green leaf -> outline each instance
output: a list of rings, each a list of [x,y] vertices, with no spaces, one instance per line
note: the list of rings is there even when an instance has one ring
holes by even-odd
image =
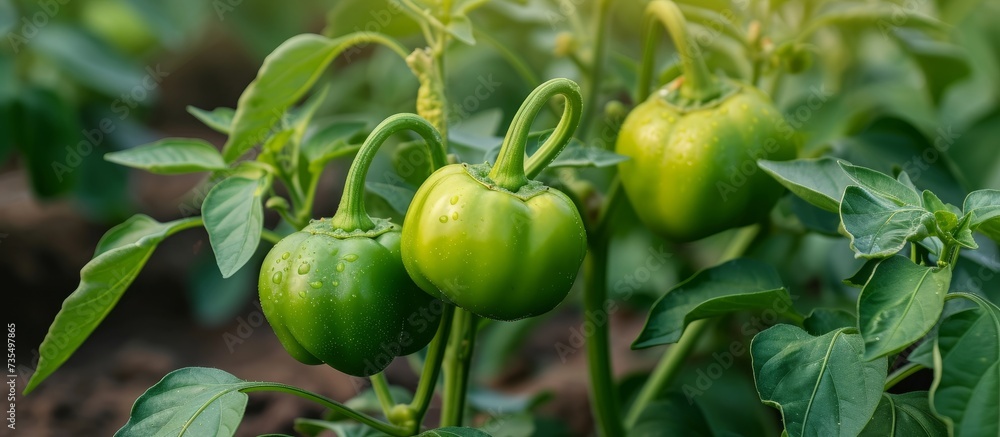
[[[143,87],[144,73],[134,62],[120,54],[106,43],[92,36],[81,28],[51,23],[32,40],[30,45],[37,53],[49,59],[69,76],[87,86],[109,96],[129,95],[136,86]],[[136,104],[149,104],[147,99],[130,99],[131,104],[127,105],[118,100],[118,105],[112,104],[114,110],[122,109],[121,113],[128,114],[128,110]],[[158,64],[149,67],[149,77],[158,84],[168,72],[163,71]]]
[[[475,45],[476,41],[473,34],[473,26],[468,17],[462,14],[452,16],[450,21],[446,27],[446,31],[460,41],[468,45]]]
[[[841,219],[845,229],[851,236],[851,248],[855,250],[857,258],[879,258],[891,256],[902,250],[908,241],[919,241],[930,234],[930,230],[934,229],[933,214],[918,206],[900,206],[857,186],[851,186],[846,189],[841,205]]]
[[[361,423],[343,422],[331,422],[322,420],[302,418],[296,418],[294,424],[294,429],[301,434],[314,437],[322,435],[326,431],[330,431],[339,437],[387,437],[389,435]]]
[[[294,132],[292,139],[295,144],[301,144],[306,132],[316,113],[326,99],[330,86],[324,86],[321,90],[312,94],[307,101],[298,108],[290,113],[287,122],[286,129],[292,129]]]
[[[437,429],[426,431],[418,435],[418,437],[490,437],[492,436],[484,431],[473,428],[463,427],[446,427]]]
[[[928,211],[932,212],[945,211],[955,213],[949,209],[939,197],[929,190],[924,190],[922,193],[922,206]]]
[[[115,437],[185,436],[233,436],[243,417],[248,397],[238,389],[245,387],[246,382],[222,370],[208,368],[188,367],[171,372],[137,399],[131,411],[129,421],[116,433]]]
[[[819,336],[845,328],[853,328],[857,326],[857,317],[852,313],[843,309],[825,308],[816,308],[803,320],[803,327],[810,335]]]
[[[978,190],[968,194],[963,205],[963,212],[966,214],[972,214],[971,230],[977,230],[995,241],[1000,242],[1000,190]]]
[[[820,159],[803,159],[791,161],[772,161],[762,160],[758,161],[759,166],[794,194],[813,205],[830,212],[839,212],[840,202],[845,188],[853,183],[834,158],[822,158]]]
[[[881,197],[889,200],[899,206],[916,206],[918,207],[922,205],[922,197],[915,189],[883,173],[863,167],[851,165],[845,162],[839,162],[840,166],[850,178],[867,191]]]
[[[876,266],[871,278],[864,287],[858,299],[858,325],[865,344],[865,358],[870,360],[900,351],[921,338],[934,327],[940,317],[951,280],[952,273],[950,268],[933,268],[916,265],[907,258],[897,255],[884,260]]]
[[[329,124],[309,136],[302,145],[301,152],[310,162],[321,161],[320,167],[330,160],[354,153],[360,144],[350,147],[351,139],[362,131],[366,127],[366,122],[356,121],[337,121]]]
[[[399,177],[408,184],[419,187],[434,170],[426,143],[420,140],[403,143],[398,146],[395,150],[392,157],[393,168]]]
[[[386,201],[392,209],[404,216],[413,197],[416,193],[412,188],[380,182],[367,182],[365,186],[368,191],[380,197]]]
[[[704,413],[699,405],[689,401],[682,395],[678,393],[671,393],[665,398],[649,403],[640,414],[633,428],[628,431],[628,436],[712,436],[713,434]]]
[[[137,276],[154,250],[162,240],[178,231],[195,226],[201,223],[199,218],[188,218],[162,224],[154,224],[146,216],[136,216],[110,230],[98,245],[98,254],[82,268],[80,285],[66,299],[38,349],[40,354],[37,368],[24,390],[25,395],[30,392],[63,364],[108,314]]]
[[[863,341],[860,335],[848,333],[851,329],[843,329],[815,337],[794,326],[779,324],[760,333],[751,341],[751,353],[757,389],[763,402],[780,409],[786,430],[791,437],[807,436],[856,436],[866,425],[879,403],[885,381],[887,363],[885,359],[866,361],[862,359]]]
[[[555,159],[546,167],[595,167],[600,168],[613,166],[630,158],[627,157],[601,147],[586,146],[576,144],[572,144],[564,148]]]
[[[882,398],[871,420],[858,437],[916,437],[920,436],[935,437],[948,435],[947,425],[933,415],[928,400],[928,392],[922,391],[899,394],[883,393]]]
[[[303,34],[292,37],[277,48],[266,58],[256,78],[246,89],[241,96],[232,122],[232,132],[223,150],[223,155],[227,162],[232,162],[241,156],[256,144],[266,138],[270,128],[280,121],[284,111],[301,98],[315,82],[336,56],[356,41],[350,36],[336,39],[332,39],[313,34]]]
[[[29,174],[32,189],[35,195],[43,199],[51,198],[67,193],[78,178],[78,171],[83,159],[89,158],[94,149],[94,145],[80,137],[79,122],[74,108],[64,99],[51,90],[38,87],[31,87],[19,94],[19,107],[13,108],[14,143],[20,151]]]
[[[690,278],[671,289],[658,300],[651,309],[644,328],[631,347],[637,349],[677,342],[687,325],[694,321],[743,310],[760,309],[773,309],[780,313],[794,313],[789,295],[776,271],[766,263],[750,259],[737,259],[697,273]]]
[[[255,179],[242,176],[232,176],[223,180],[210,190],[204,201],[202,208],[205,225],[220,270],[224,278],[228,278],[240,269],[253,255],[259,244],[263,225],[263,211],[262,198],[266,193],[271,181],[266,176]]]
[[[960,46],[929,37],[926,33],[911,29],[896,29],[892,34],[906,53],[915,60],[923,73],[926,84],[924,88],[928,90],[935,103],[940,103],[942,97],[950,85],[970,75],[971,71],[968,55]]]
[[[868,259],[862,266],[852,277],[848,278],[843,281],[846,285],[858,288],[863,288],[869,280],[875,268],[881,261],[881,259]]]
[[[127,150],[105,154],[105,159],[112,162],[134,168],[143,169],[155,174],[182,174],[186,173],[223,170],[228,167],[215,147],[202,140],[196,139],[172,138],[158,141],[151,144],[135,147]]]
[[[978,296],[963,293],[957,294],[976,303],[980,307],[959,311],[945,318],[940,324],[934,348],[935,378],[930,391],[931,404],[935,412],[949,423],[958,437],[992,435],[1000,435],[1000,340],[1000,308]]]
[[[99,241],[95,250],[94,258],[108,251],[127,245],[135,244],[140,240],[148,236],[154,236],[167,231],[174,224],[170,223],[161,223],[146,215],[142,214],[136,214],[125,221],[113,227],[106,232]]]
[[[186,111],[192,115],[207,126],[216,131],[225,134],[230,134],[233,120],[235,113],[235,109],[224,107],[217,108],[211,111],[207,111],[193,106],[187,106]]]

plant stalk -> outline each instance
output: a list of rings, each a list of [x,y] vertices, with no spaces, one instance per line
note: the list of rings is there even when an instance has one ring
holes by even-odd
[[[466,399],[471,360],[473,354],[478,316],[456,306],[453,318],[453,326],[443,365],[444,375],[443,403],[442,408],[441,427],[456,426],[462,426]]]
[[[422,423],[428,409],[435,390],[451,329],[454,310],[452,306],[446,305],[437,333],[428,347],[427,353],[421,373],[418,385],[412,402],[409,407],[414,411],[417,427]]]
[[[719,84],[709,70],[699,47],[689,36],[683,14],[676,4],[668,0],[655,0],[648,5],[645,11],[646,20],[643,56],[639,74],[637,97],[639,102],[644,101],[649,94],[653,74],[656,42],[659,37],[659,24],[667,29],[674,43],[676,51],[680,59],[684,76],[679,90],[682,97],[692,102],[703,102],[718,96],[721,92]]]
[[[609,325],[605,324],[595,325],[593,333],[586,341],[586,348],[589,372],[590,403],[601,435],[611,437],[625,435],[618,398],[618,394],[615,388],[610,350]],[[586,312],[602,312],[608,299],[607,292],[607,269],[609,242],[609,236],[599,229],[588,241],[590,248],[584,264],[584,276],[585,284],[584,307]]]
[[[632,428],[645,408],[654,400],[673,379],[682,366],[687,357],[693,350],[698,341],[712,325],[711,319],[704,319],[693,322],[686,327],[678,343],[668,347],[653,373],[643,386],[636,400],[632,405],[626,417],[626,427]],[[761,225],[752,225],[739,230],[733,238],[721,256],[717,264],[723,263],[742,256],[750,246],[759,233]]]
[[[693,322],[687,326],[679,342],[670,346],[637,396],[625,419],[625,426],[629,429],[633,428],[645,408],[658,397],[663,388],[669,385],[673,380],[682,366],[684,361],[697,344],[703,335],[713,325],[714,319],[701,319]]]
[[[395,404],[389,386],[389,384],[383,372],[380,372],[369,377],[374,391],[385,416],[388,417],[390,412]]]
[[[263,382],[259,383],[248,383],[248,386],[239,390],[240,392],[247,393],[265,391],[271,391],[287,393],[309,400],[316,402],[328,408],[339,412],[350,418],[365,424],[377,430],[393,436],[402,437],[411,435],[408,429],[398,426],[386,423],[365,414],[357,411],[338,402],[321,395],[296,387],[284,384]]]

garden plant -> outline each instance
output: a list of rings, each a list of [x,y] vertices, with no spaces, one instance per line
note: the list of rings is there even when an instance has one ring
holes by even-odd
[[[203,227],[223,278],[252,271],[262,311],[283,348],[299,362],[370,379],[370,389],[345,402],[279,382],[248,381],[221,368],[189,367],[170,372],[137,399],[119,436],[234,436],[253,393],[267,390],[311,400],[326,409],[324,416],[296,420],[300,434],[427,436],[551,435],[566,431],[535,416],[543,396],[514,404],[498,414],[470,397],[480,360],[496,361],[561,307],[582,306],[579,342],[555,342],[558,356],[586,355],[593,432],[599,435],[1000,436],[1000,289],[992,274],[1000,264],[1000,194],[994,172],[972,146],[956,151],[950,125],[973,133],[1000,93],[996,65],[976,35],[1000,10],[990,2],[913,0],[618,1],[391,0],[378,12],[395,22],[349,32],[296,35],[272,50],[233,108],[190,109],[192,115],[227,137],[221,148],[196,138],[169,138],[103,155],[111,163],[164,175],[204,173],[206,194],[196,213],[168,222],[137,214],[105,233],[40,345],[40,361],[24,392],[29,393],[60,368],[109,314],[162,241],[179,232]],[[378,64],[393,73],[370,86],[391,88],[395,77],[412,74],[420,85],[406,100],[374,101],[379,121],[324,113],[346,90],[338,84],[344,56]],[[553,56],[565,62],[541,75],[495,31],[491,15],[514,16],[527,29],[540,27]],[[654,363],[638,376],[615,373],[610,320],[626,311],[644,312],[645,323],[630,347]],[[475,85],[467,98],[448,87],[470,64],[455,62],[471,50],[498,52],[512,74],[464,78]],[[314,207],[330,163],[350,161],[338,207],[333,217],[318,217]],[[476,116],[477,94],[521,82],[515,113],[492,117]],[[391,384],[383,371],[399,356],[420,378],[413,391]]]

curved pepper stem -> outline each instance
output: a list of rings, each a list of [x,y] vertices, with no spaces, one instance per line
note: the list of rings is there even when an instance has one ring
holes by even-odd
[[[489,176],[496,184],[510,191],[515,192],[540,173],[543,168],[550,164],[568,143],[579,124],[582,110],[582,98],[579,85],[569,79],[559,78],[547,81],[535,89],[526,99],[514,117],[503,141],[496,164],[492,167]],[[551,135],[529,159],[526,167],[524,162],[525,148],[531,125],[537,115],[550,99],[557,95],[565,96],[565,107],[559,123]]]
[[[683,14],[679,8],[672,0],[656,0],[648,4],[644,14],[646,18],[644,48],[639,75],[637,95],[638,101],[643,101],[648,97],[652,79],[653,63],[660,25],[668,30],[680,58],[683,75],[683,81],[680,86],[680,94],[684,99],[695,102],[703,102],[716,97],[721,93],[719,83],[709,70],[698,45],[693,42],[689,36]]]
[[[394,134],[403,130],[411,130],[421,136],[428,148],[432,165],[436,169],[447,164],[441,135],[430,123],[416,114],[405,113],[391,116],[380,123],[367,138],[361,147],[349,170],[345,187],[337,212],[331,220],[332,227],[349,231],[359,230],[363,232],[373,230],[376,224],[367,213],[364,204],[364,196],[365,182],[368,170],[378,150],[385,141]]]

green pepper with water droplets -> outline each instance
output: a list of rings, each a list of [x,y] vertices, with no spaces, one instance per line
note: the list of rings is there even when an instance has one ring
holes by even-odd
[[[413,114],[400,114],[387,119],[376,128],[362,146],[347,176],[347,183],[337,214],[330,219],[315,220],[303,229],[286,237],[273,247],[265,259],[260,272],[259,293],[263,312],[279,340],[292,357],[306,364],[327,364],[345,373],[357,376],[367,376],[380,372],[397,356],[406,355],[422,349],[435,335],[445,305],[420,290],[409,277],[402,263],[400,247],[400,226],[387,220],[368,217],[363,201],[365,177],[378,148],[391,135],[406,128],[417,133],[427,142],[435,169],[445,164],[445,158],[440,135],[427,121]]]
[[[516,115],[502,145],[496,164],[453,164],[436,171],[419,188],[405,216],[402,237],[403,262],[415,282],[427,292],[480,316],[498,320],[516,320],[549,312],[564,299],[574,282],[586,252],[586,235],[582,219],[574,203],[563,193],[532,179],[566,146],[579,122],[581,103],[579,87],[569,79],[554,79],[542,85],[531,94]],[[525,146],[531,122],[552,96],[563,95],[566,101],[562,119],[547,141],[524,163]]]

